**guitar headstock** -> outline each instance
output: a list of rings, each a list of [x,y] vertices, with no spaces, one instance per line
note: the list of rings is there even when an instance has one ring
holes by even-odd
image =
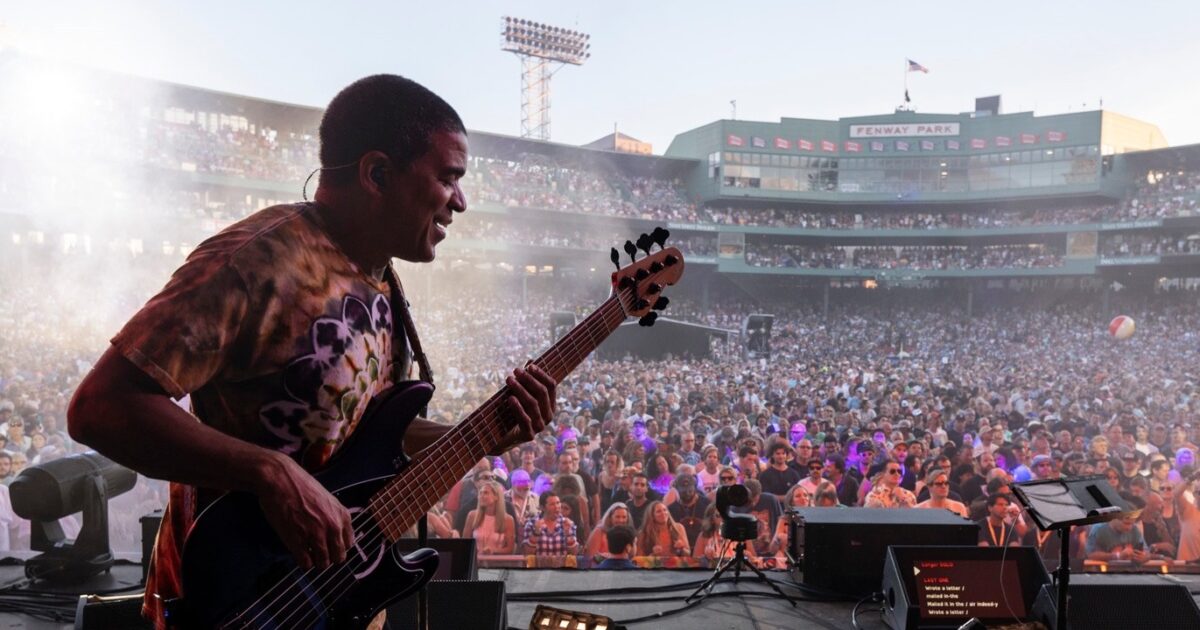
[[[676,284],[681,277],[684,269],[684,257],[677,248],[666,248],[665,243],[670,234],[668,230],[658,227],[650,234],[642,234],[635,243],[627,240],[623,247],[632,263],[622,268],[620,264],[620,254],[616,248],[612,249],[610,257],[617,269],[612,275],[613,289],[626,316],[638,317],[641,325],[652,326],[659,313],[668,306],[670,300],[661,294],[664,288]],[[641,260],[637,259],[638,250],[645,252]],[[658,245],[659,251],[651,253],[653,245]]]

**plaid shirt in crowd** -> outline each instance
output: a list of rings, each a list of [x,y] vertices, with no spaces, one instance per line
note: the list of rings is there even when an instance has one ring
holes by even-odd
[[[526,520],[524,529],[525,537],[524,543],[534,544],[529,540],[535,533],[538,537],[535,551],[536,555],[565,555],[569,549],[578,544],[575,523],[565,516],[560,515],[553,529],[548,529],[540,517],[535,516]]]

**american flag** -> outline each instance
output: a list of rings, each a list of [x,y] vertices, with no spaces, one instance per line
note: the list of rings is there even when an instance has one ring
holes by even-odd
[[[929,72],[928,68],[908,58],[908,72],[918,71],[923,73],[927,73]]]

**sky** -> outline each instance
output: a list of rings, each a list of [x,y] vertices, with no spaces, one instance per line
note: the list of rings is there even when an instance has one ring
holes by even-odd
[[[1059,1],[974,3],[933,1],[902,3],[875,1],[631,1],[458,0],[426,3],[211,0],[184,3],[129,0],[38,2],[0,1],[0,40],[29,52],[130,74],[299,104],[324,106],[338,90],[359,77],[382,72],[402,74],[425,84],[454,105],[470,129],[515,135],[520,132],[520,64],[515,55],[500,50],[501,16],[510,15],[591,33],[592,56],[583,66],[565,66],[552,78],[552,141],[581,145],[618,130],[653,144],[655,153],[663,153],[676,134],[732,115],[730,101],[736,99],[738,119],[777,121],[782,117],[826,119],[891,112],[903,99],[905,58],[916,60],[931,71],[908,76],[913,106],[920,112],[953,113],[972,110],[975,96],[1002,94],[1004,111],[1049,115],[1102,107],[1159,125],[1171,145],[1200,143],[1200,40],[1193,32],[1200,19],[1200,2]]]

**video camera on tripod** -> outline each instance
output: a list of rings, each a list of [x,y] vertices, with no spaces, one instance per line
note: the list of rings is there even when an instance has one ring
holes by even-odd
[[[761,581],[769,586],[777,593],[796,606],[796,601],[786,594],[759,569],[747,560],[745,554],[746,542],[757,539],[759,522],[755,515],[733,512],[732,508],[747,508],[750,503],[750,491],[740,483],[720,487],[716,493],[716,508],[722,518],[720,535],[727,541],[735,543],[734,556],[728,560],[718,559],[718,565],[713,575],[685,600],[688,604],[695,599],[702,599],[707,596],[723,574],[731,568],[734,568],[734,584],[738,583],[743,568],[753,571]]]

